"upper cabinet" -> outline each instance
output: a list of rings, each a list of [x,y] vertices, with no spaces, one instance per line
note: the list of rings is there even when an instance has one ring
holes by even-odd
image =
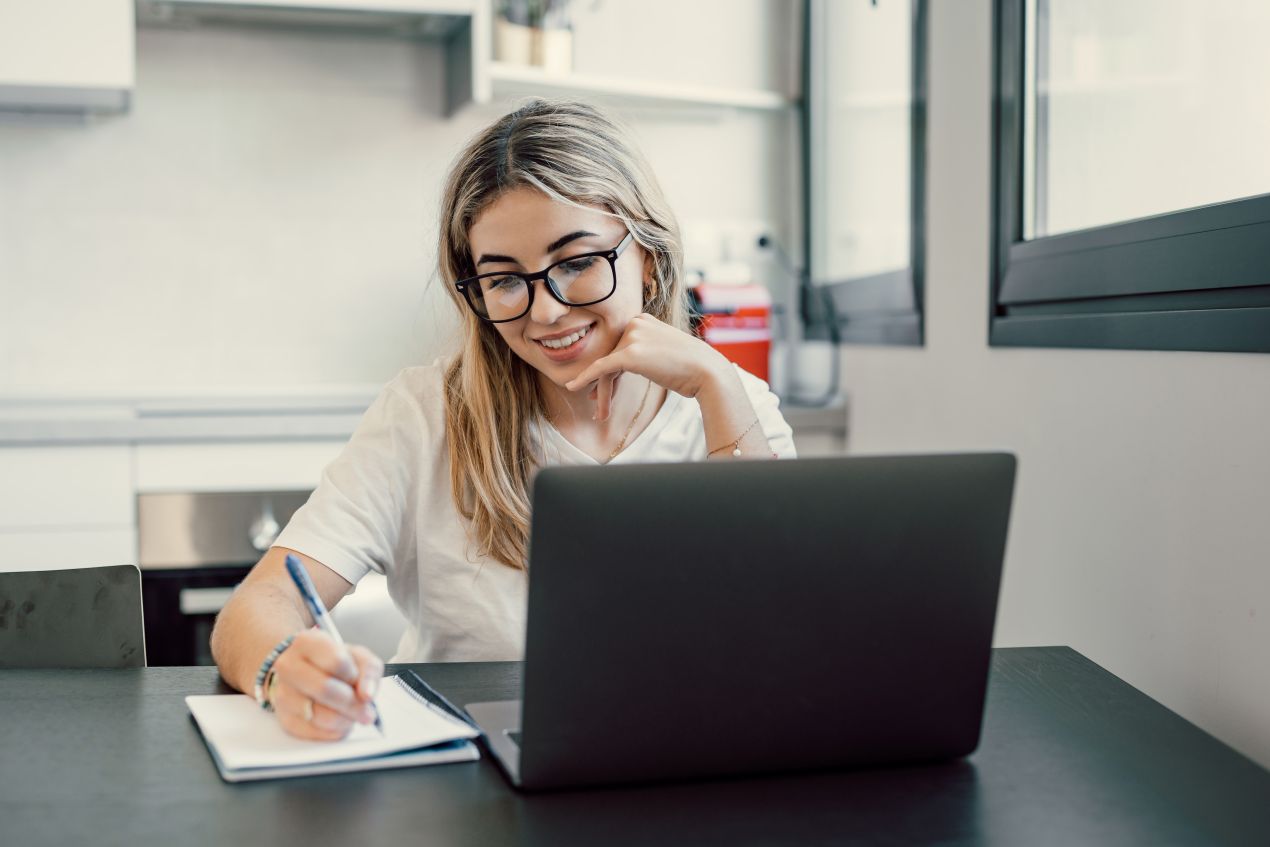
[[[440,43],[445,49],[445,98],[447,114],[468,104],[533,94],[595,97],[656,106],[783,110],[799,103],[796,67],[780,59],[791,54],[771,46],[797,43],[800,24],[799,5],[791,0],[642,0],[638,3],[500,3],[490,0],[1,0],[0,5],[0,110],[84,112],[126,110],[135,81],[135,25],[187,27],[206,25],[333,27]],[[509,9],[567,7],[568,19],[533,23],[508,20]],[[673,15],[678,25],[669,29],[661,23]]]
[[[447,115],[471,102],[489,102],[489,28],[490,0],[137,0],[138,21],[141,25],[187,27],[224,24],[234,25],[293,26],[315,29],[327,28],[437,43],[445,48],[445,99]]]
[[[5,0],[0,3],[0,111],[94,112],[126,110],[134,84],[134,41],[135,21],[133,0]]]

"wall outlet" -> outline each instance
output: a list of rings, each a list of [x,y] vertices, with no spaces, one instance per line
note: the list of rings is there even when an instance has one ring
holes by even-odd
[[[759,237],[766,234],[780,238],[775,224],[771,221],[739,219],[690,219],[682,222],[686,267],[690,270],[707,270],[713,266],[738,262],[754,264],[765,260],[764,252],[758,245]]]

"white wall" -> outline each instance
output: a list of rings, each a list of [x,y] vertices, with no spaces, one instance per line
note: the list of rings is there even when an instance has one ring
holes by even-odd
[[[997,632],[999,646],[1067,644],[1264,765],[1270,765],[1270,424],[1270,355],[996,349],[987,346],[991,160],[991,0],[935,0],[931,8],[929,82],[927,343],[923,349],[849,347],[843,355],[844,386],[851,394],[851,451],[858,453],[1006,448],[1019,454],[1020,467]]]
[[[464,142],[509,107],[506,103],[442,117],[442,48],[364,35],[209,26],[191,31],[143,28],[138,32],[136,89],[131,113],[84,123],[21,117],[0,121],[0,392],[89,392],[382,383],[402,366],[426,361],[449,349],[453,314],[433,278],[440,182]],[[770,219],[786,234],[796,211],[793,117],[754,113],[644,112],[628,116],[681,220]],[[655,77],[702,65],[702,53],[714,55],[712,84],[783,86],[788,80],[775,59],[730,51],[726,34],[690,53],[691,31],[666,47],[645,38],[639,51],[616,20],[606,28],[592,15],[578,61],[597,63],[596,32],[621,45],[598,70]],[[790,4],[782,0],[750,0],[739,36],[753,40],[753,29]],[[626,4],[595,11],[620,13]]]

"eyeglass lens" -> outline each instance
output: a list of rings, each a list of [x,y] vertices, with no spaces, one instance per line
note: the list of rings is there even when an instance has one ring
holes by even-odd
[[[612,264],[603,256],[583,256],[564,260],[548,269],[548,275],[557,293],[568,305],[585,305],[607,298],[615,288],[615,271]],[[528,310],[530,282],[518,274],[486,275],[467,288],[471,301],[481,316],[497,321],[518,318]]]

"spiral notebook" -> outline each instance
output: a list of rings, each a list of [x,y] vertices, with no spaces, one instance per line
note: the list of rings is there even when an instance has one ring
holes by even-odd
[[[481,732],[456,713],[412,671],[384,678],[376,699],[384,729],[383,736],[372,726],[356,724],[344,740],[333,742],[310,741],[287,735],[273,714],[265,712],[247,695],[188,695],[185,700],[223,779],[228,782],[418,766],[479,759],[479,752],[472,740]]]

